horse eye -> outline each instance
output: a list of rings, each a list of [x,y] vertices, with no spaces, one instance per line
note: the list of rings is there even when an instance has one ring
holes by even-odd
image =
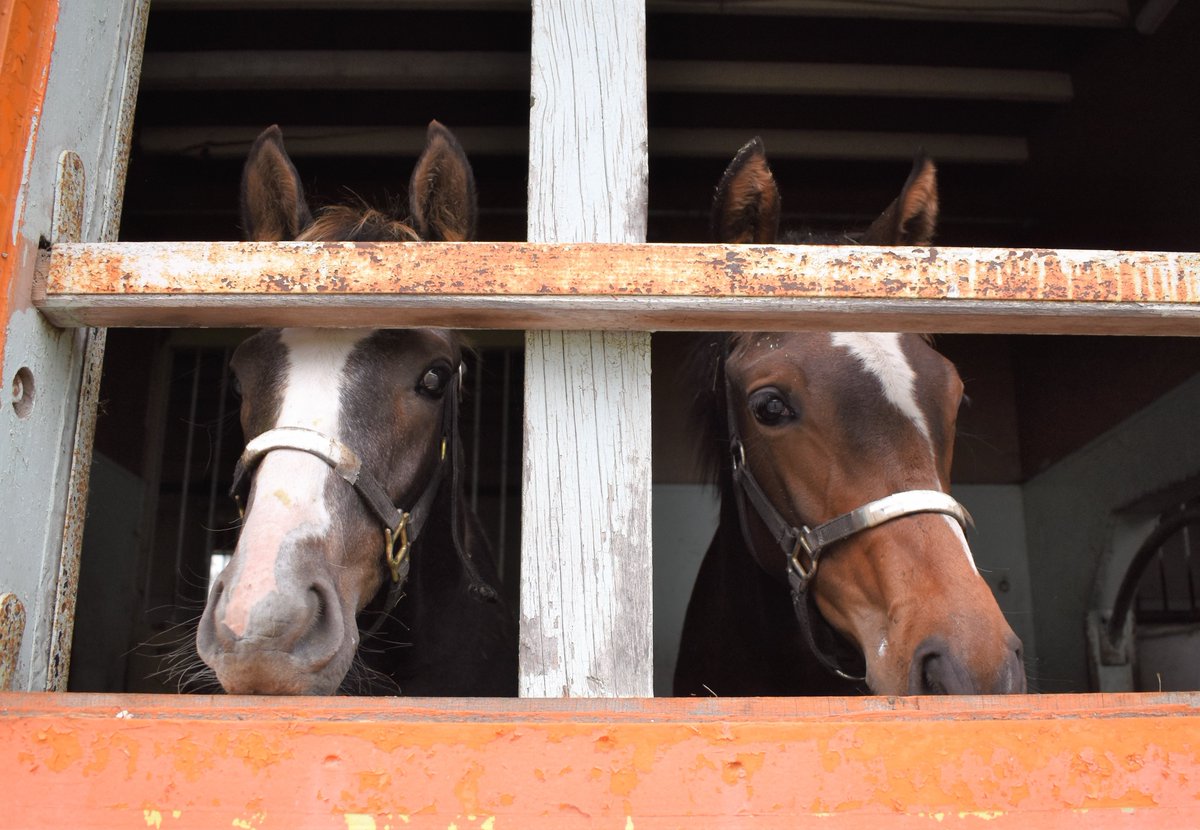
[[[447,382],[450,376],[450,370],[445,367],[438,366],[429,368],[422,377],[417,391],[432,395],[441,395],[445,390]]]
[[[775,426],[795,418],[797,414],[788,404],[781,393],[772,387],[755,391],[749,398],[749,406],[754,417],[762,424],[768,426]]]
[[[243,394],[241,382],[239,378],[236,374],[231,374],[231,387],[233,395],[238,398],[241,398]]]

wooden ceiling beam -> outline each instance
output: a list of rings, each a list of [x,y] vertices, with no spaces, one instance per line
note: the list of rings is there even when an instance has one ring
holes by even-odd
[[[940,161],[998,164],[1023,164],[1029,157],[1028,145],[1024,137],[933,133],[882,132],[826,130],[758,130],[773,158],[808,158],[854,160],[908,160],[921,148]],[[417,155],[425,144],[425,127],[351,127],[283,125],[289,153],[295,157],[330,156],[378,156]],[[185,155],[236,158],[244,156],[260,128],[245,126],[199,126],[195,127],[146,127],[137,135],[139,150],[152,154]],[[649,130],[649,151],[655,157],[730,158],[754,133],[736,129],[690,129],[660,128]],[[469,156],[525,156],[528,152],[528,130],[518,127],[452,127]]]
[[[502,52],[360,51],[243,51],[152,52],[145,56],[141,84],[144,90],[504,90],[529,90],[529,55]],[[1053,103],[1069,103],[1073,94],[1071,78],[1066,72],[1008,69],[855,64],[662,60],[648,63],[649,92],[924,98]]]
[[[1127,0],[919,0],[915,2],[889,3],[876,0],[647,0],[647,11],[652,14],[668,13],[743,15],[810,16],[1012,23],[1063,26],[1120,27],[1129,25],[1130,12]],[[403,10],[426,11],[529,11],[530,2],[521,0],[155,0],[155,9],[189,11],[254,10]]]

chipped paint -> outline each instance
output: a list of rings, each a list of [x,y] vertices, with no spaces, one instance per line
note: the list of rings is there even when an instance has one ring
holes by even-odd
[[[829,313],[869,313],[886,318],[887,328],[928,329],[931,316],[957,330],[1110,332],[1113,325],[1142,326],[1155,333],[1193,329],[1200,314],[1200,254],[964,248],[866,248],[862,247],[473,243],[116,243],[57,246],[41,265],[45,283],[35,302],[58,325],[302,325],[320,313],[322,324],[340,326],[394,324],[396,309],[405,309],[407,324],[518,329],[567,326],[629,330],[707,328],[714,324],[796,329],[815,325],[814,316],[830,329]],[[736,255],[737,268],[731,272],[728,257]],[[1049,315],[1046,303],[1064,314]]]
[[[300,700],[120,698],[139,714],[135,721],[113,719],[116,697],[0,695],[0,778],[5,780],[7,804],[34,825],[129,826],[131,804],[158,828],[313,826],[332,813],[349,830],[400,828],[412,818],[422,826],[559,828],[583,818],[598,826],[712,825],[719,816],[754,816],[757,825],[781,828],[807,815],[842,828],[893,814],[899,827],[958,825],[1032,830],[1053,826],[1184,826],[1194,811],[1200,786],[1200,694],[1062,696],[995,698],[542,701]],[[75,794],[68,805],[53,797],[67,781]],[[338,763],[327,764],[330,746],[338,746]],[[614,792],[610,772],[627,776]]]
[[[0,340],[7,379],[17,367],[28,367],[43,392],[36,411],[0,443],[0,467],[10,472],[0,489],[6,504],[9,534],[25,543],[20,552],[0,554],[8,585],[25,601],[30,618],[14,685],[28,689],[64,688],[73,611],[75,563],[71,561],[86,495],[92,405],[79,406],[81,371],[98,374],[103,337],[53,329],[30,305],[39,238],[52,239],[52,192],[62,149],[76,150],[88,171],[86,204],[81,224],[77,212],[59,227],[82,225],[82,237],[95,239],[119,196],[106,177],[119,148],[108,128],[115,123],[129,80],[124,71],[138,45],[130,40],[129,18],[137,1],[113,5],[100,15],[92,4],[60,4],[54,0],[17,0],[9,5],[15,14],[5,21],[4,87],[20,86],[15,95],[0,95],[6,106],[28,100],[32,106],[12,113],[13,120],[4,119],[5,130],[27,130],[30,136],[19,145],[0,140],[0,148],[14,163],[5,167],[4,176],[20,175],[21,185],[0,190],[14,197],[13,240],[4,237],[0,259],[0,283],[7,287],[0,301]],[[130,111],[134,101],[126,95],[123,106]],[[27,34],[37,43],[17,44]],[[59,567],[65,546],[68,561]]]
[[[84,362],[75,425],[60,554],[50,641],[49,665],[46,684],[49,690],[64,691],[67,686],[70,664],[70,649],[74,627],[83,533],[86,516],[89,478],[106,334],[103,330],[90,329],[84,333]],[[86,177],[82,160],[75,152],[65,151],[59,155],[52,213],[51,238],[55,244],[81,241],[85,214]]]
[[[11,690],[17,666],[26,623],[26,612],[23,604],[14,593],[5,593],[0,596],[0,691]]]

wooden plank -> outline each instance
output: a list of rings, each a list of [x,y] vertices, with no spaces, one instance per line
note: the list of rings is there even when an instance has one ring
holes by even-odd
[[[652,695],[650,355],[648,332],[562,331],[574,323],[562,315],[549,315],[527,333],[526,344],[521,603],[520,690],[523,697]],[[528,239],[539,243],[642,242],[645,238],[647,202],[645,12],[643,0],[611,0],[602,7],[533,1]]]
[[[41,239],[54,239],[53,217],[57,168],[65,150],[73,153],[85,174],[67,194],[72,221],[84,240],[115,239],[120,216],[125,170],[148,1],[58,3],[51,0],[18,0],[5,6],[16,15],[0,15],[4,30],[15,37],[32,36],[43,45],[36,50],[4,52],[5,79],[29,86],[11,99],[37,105],[43,82],[46,95],[40,109],[27,113],[35,127],[16,149],[8,145],[1,168],[12,175],[0,197],[15,208],[12,224],[3,231],[7,244],[0,268],[1,309],[4,383],[9,384],[19,369],[23,372],[24,407],[0,409],[0,470],[0,495],[7,532],[21,543],[0,548],[0,590],[18,595],[29,619],[14,685],[26,689],[45,689],[65,683],[72,625],[74,588],[90,464],[90,441],[95,415],[104,340],[103,332],[78,332],[65,336],[30,305]]]
[[[5,783],[5,814],[25,827],[316,828],[460,827],[465,828],[678,827],[682,826],[861,827],[883,821],[890,828],[949,826],[1005,828],[1192,828],[1200,805],[1200,694],[1181,694],[914,698],[792,699],[467,700],[0,695],[0,777]]]
[[[147,90],[283,89],[392,90],[516,90],[529,88],[529,58],[525,53],[391,50],[262,50],[246,51],[213,50],[196,52],[178,51],[152,53],[146,57],[143,85]]]
[[[191,326],[222,325],[351,325],[526,329],[587,327],[636,331],[667,329],[841,329],[992,332],[1200,334],[1200,254],[1063,250],[613,244],[451,243],[366,244],[334,243],[117,243],[56,246],[45,259],[36,303],[56,325]]]
[[[800,158],[911,161],[915,148],[921,147],[940,161],[1000,164],[1019,164],[1029,160],[1028,142],[1024,137],[953,133],[860,131],[854,130],[765,130],[757,132],[771,149],[771,158]],[[424,145],[425,128],[395,127],[289,125],[287,135],[289,154],[295,157],[331,155],[392,157],[399,153],[416,156]],[[148,153],[194,155],[217,158],[243,158],[257,134],[255,126],[149,126],[139,132],[139,148]],[[732,150],[745,142],[749,134],[744,130],[713,128],[658,128],[650,131],[650,151],[657,157],[699,157],[726,160]],[[454,126],[454,132],[470,156],[523,156],[527,153],[529,136],[525,128]]]
[[[529,90],[529,56],[523,53],[472,51],[359,50],[212,50],[156,52],[145,57],[141,85],[146,90],[277,89],[402,90]],[[1068,103],[1073,97],[1072,80],[1067,72],[1040,70],[871,64],[673,60],[649,61],[647,83],[650,92],[735,93],[864,97],[904,97]]]
[[[1127,25],[1130,15],[1127,0],[927,0],[921,3],[882,3],[877,0],[646,0],[649,13],[780,15],[885,18],[909,20],[948,20],[974,22],[1028,23],[1045,25],[1117,27]],[[298,9],[389,9],[453,11],[478,10],[519,12],[529,10],[529,0],[156,0],[157,6],[164,10],[281,9],[291,11]]]

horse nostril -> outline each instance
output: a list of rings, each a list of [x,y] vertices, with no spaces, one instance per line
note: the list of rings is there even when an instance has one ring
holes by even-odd
[[[1001,691],[1011,693],[1025,693],[1028,689],[1024,663],[1023,644],[1021,640],[1014,635],[1010,644],[1010,650],[1011,659],[1007,668],[1004,673],[1004,680]]]
[[[908,690],[910,694],[938,695],[955,694],[968,694],[975,691],[973,683],[965,665],[957,658],[945,642],[938,638],[930,637],[921,643],[914,653],[911,664]]]
[[[944,694],[948,693],[941,679],[942,675],[942,668],[940,664],[943,658],[937,654],[928,654],[921,662],[920,669],[921,687],[918,693],[923,694]]]
[[[292,648],[298,658],[316,661],[324,660],[337,650],[344,633],[341,619],[337,613],[331,613],[331,609],[336,609],[338,605],[332,586],[322,581],[318,581],[310,586],[307,592],[307,605],[311,609],[307,621],[307,626]]]

